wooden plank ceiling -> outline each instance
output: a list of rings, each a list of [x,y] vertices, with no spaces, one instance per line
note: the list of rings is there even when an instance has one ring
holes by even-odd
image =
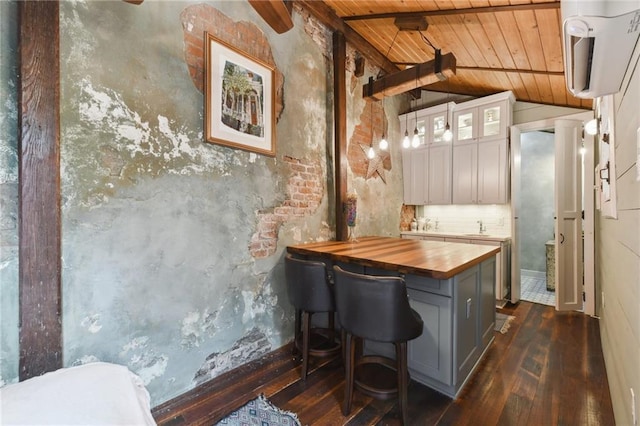
[[[385,57],[400,70],[433,59],[435,55],[434,47],[440,49],[442,54],[453,53],[457,62],[457,74],[447,80],[422,87],[429,90],[476,96],[483,96],[510,89],[518,100],[553,105],[590,109],[593,101],[574,97],[566,88],[563,65],[560,2],[554,0],[325,0],[321,1],[298,1],[319,19],[333,29],[356,33],[376,50],[376,56]],[[394,22],[398,18],[405,19],[423,15],[429,25],[425,31],[400,31]],[[392,72],[381,60],[373,61],[387,72]],[[372,58],[365,50],[364,55]]]

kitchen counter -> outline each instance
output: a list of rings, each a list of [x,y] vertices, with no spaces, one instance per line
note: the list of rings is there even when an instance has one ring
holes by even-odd
[[[330,272],[335,264],[344,269],[360,274],[402,276],[406,284],[410,305],[424,319],[424,329],[421,336],[408,342],[408,367],[413,379],[453,398],[457,396],[471,376],[494,338],[496,257],[500,250],[500,245],[487,245],[386,237],[360,237],[357,242],[330,241],[288,246],[287,251],[296,257],[325,261]],[[394,358],[395,352],[393,345],[366,340],[364,351]]]
[[[395,271],[405,274],[414,274],[439,279],[448,279],[469,268],[499,253],[501,247],[433,241],[423,241],[419,240],[388,237],[360,237],[357,242],[331,241],[303,244],[287,247],[290,253],[301,255],[320,255],[330,258],[334,261],[349,263],[354,263],[364,266]]]
[[[463,233],[457,232],[435,231],[403,231],[400,235],[404,235],[420,237],[439,237],[448,238],[446,237],[455,238],[477,240],[493,241],[502,242],[511,240],[511,236],[507,235],[484,233]]]

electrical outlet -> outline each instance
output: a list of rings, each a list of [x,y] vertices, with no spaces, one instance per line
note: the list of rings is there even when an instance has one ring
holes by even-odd
[[[634,389],[630,387],[631,399],[631,411],[632,423],[634,426],[637,425],[636,409],[635,396]]]

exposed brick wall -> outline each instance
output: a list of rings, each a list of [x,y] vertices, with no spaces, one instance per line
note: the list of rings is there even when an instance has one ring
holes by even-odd
[[[205,32],[208,32],[239,50],[264,62],[274,67],[274,76],[276,119],[280,117],[283,107],[283,97],[284,77],[275,64],[269,42],[262,31],[252,23],[243,21],[235,22],[215,8],[205,4],[196,4],[185,8],[182,12],[180,17],[183,28],[184,40],[184,54],[190,75],[195,86],[200,92],[204,92],[204,64]]]
[[[286,198],[283,203],[272,211],[259,212],[257,230],[252,236],[249,251],[254,258],[265,258],[276,252],[279,228],[283,223],[293,219],[300,218],[313,214],[318,208],[322,199],[325,190],[323,182],[323,174],[320,164],[286,156],[282,159],[289,167],[289,179],[286,186]]]
[[[302,17],[304,30],[310,37],[320,48],[322,51],[324,56],[328,59],[332,58],[332,53],[333,49],[332,44],[332,32],[313,16],[303,7],[296,3],[293,3],[293,11]]]
[[[401,209],[400,218],[401,216],[400,225],[400,231],[410,231],[410,225],[413,218],[415,218],[415,206],[411,205],[405,205],[403,204]]]
[[[360,144],[369,146],[373,143],[376,150],[384,128],[387,136],[387,121],[382,108],[383,108],[382,102],[366,99],[364,108],[360,116],[360,123],[356,126],[349,142],[347,154],[349,164],[352,171],[355,176],[367,178],[367,173],[369,161]],[[385,157],[382,167],[386,170],[391,170],[391,161],[389,156]],[[370,177],[376,178],[380,177],[377,173]]]

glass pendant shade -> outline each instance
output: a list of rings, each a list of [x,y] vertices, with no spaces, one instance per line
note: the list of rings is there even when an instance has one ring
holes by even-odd
[[[404,148],[409,148],[411,143],[409,137],[408,132],[409,131],[405,130],[405,134],[403,139],[402,146]]]
[[[388,142],[383,134],[382,138],[379,143],[379,148],[382,150],[387,150],[388,148]]]
[[[448,122],[447,123],[445,127],[445,130],[443,134],[443,140],[447,142],[451,141],[453,137],[453,134],[450,128],[450,126]]]
[[[373,147],[370,147],[367,153],[367,157],[370,159],[373,159],[375,156],[375,151]]]
[[[414,133],[411,144],[413,148],[417,148],[420,144],[419,132],[418,131],[417,126],[414,131]]]

